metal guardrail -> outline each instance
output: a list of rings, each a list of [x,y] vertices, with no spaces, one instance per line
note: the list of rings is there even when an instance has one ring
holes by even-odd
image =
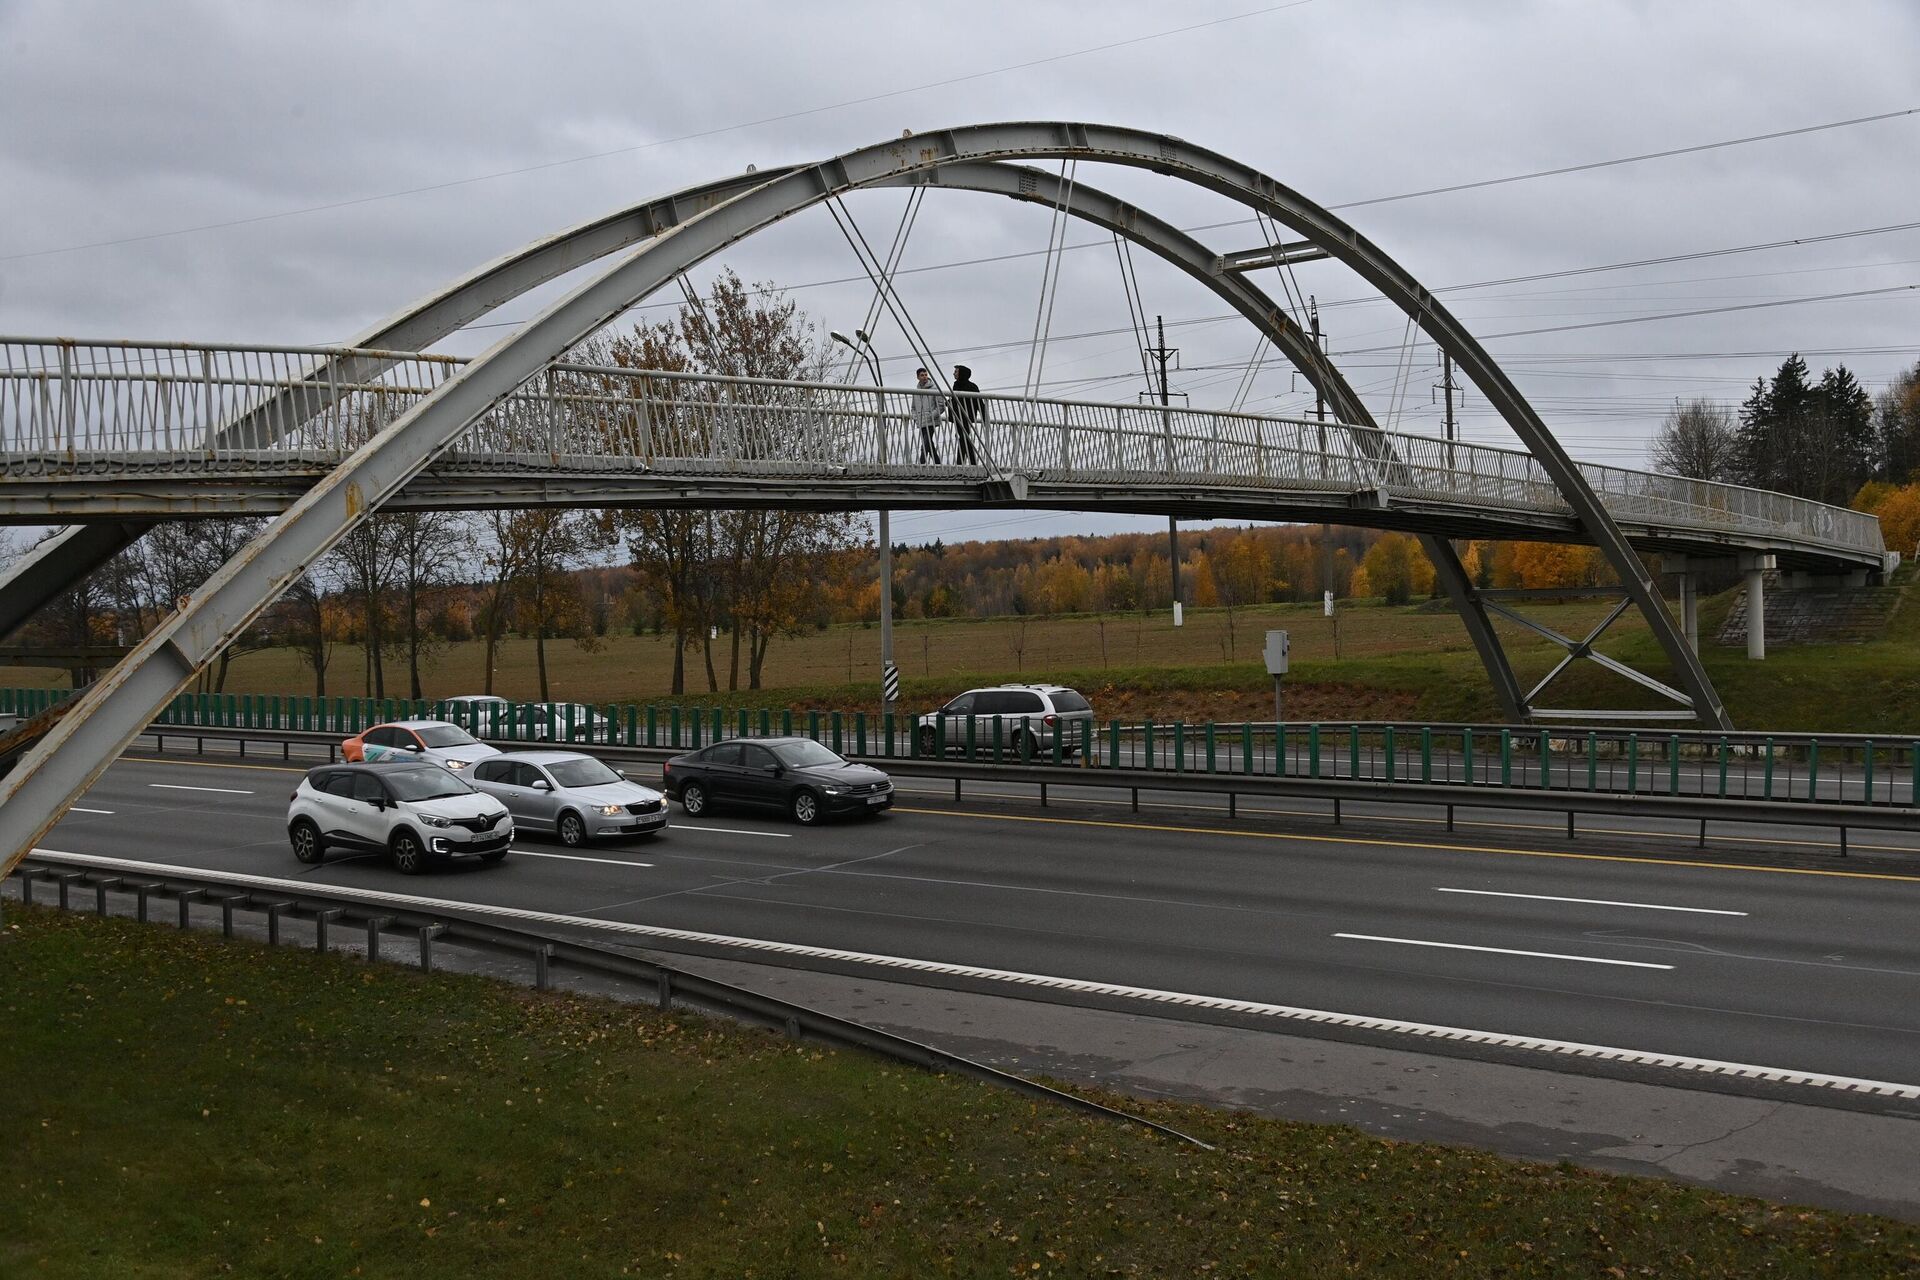
[[[560,363],[546,367],[479,422],[433,467],[435,474],[647,472],[665,474],[843,478],[856,475],[944,479],[1014,474],[1064,483],[1377,493],[1397,501],[1570,518],[1570,510],[1542,465],[1524,451],[1318,421],[1161,406],[979,395],[968,441],[979,461],[961,467],[953,425],[940,427],[942,464],[925,461],[912,403],[939,393]],[[393,351],[0,337],[0,473],[37,479],[125,472],[152,475],[253,471],[322,474],[459,371],[465,359]],[[1873,516],[1784,494],[1582,462],[1581,473],[1616,520],[1674,530],[1819,546],[1863,560],[1885,550]]]
[[[1447,831],[1454,831],[1457,809],[1504,809],[1565,814],[1568,838],[1577,836],[1577,814],[1645,817],[1698,823],[1698,843],[1704,847],[1710,822],[1837,829],[1841,856],[1847,856],[1849,831],[1860,829],[1920,832],[1920,807],[1857,804],[1841,801],[1816,803],[1680,794],[1593,792],[1570,789],[1525,788],[1348,777],[1277,776],[1234,772],[1176,772],[1091,766],[1064,768],[1044,763],[1020,763],[852,753],[852,757],[903,777],[952,780],[956,800],[962,799],[967,781],[1034,786],[1041,805],[1049,804],[1051,790],[1062,787],[1127,791],[1137,813],[1142,792],[1226,795],[1230,817],[1237,816],[1240,797],[1327,801],[1336,825],[1345,820],[1344,805],[1368,803],[1444,809]],[[326,749],[329,761],[335,757],[340,741],[334,735],[286,730],[153,726],[145,732],[162,751],[167,738],[194,740],[200,754],[208,741],[236,741],[244,758],[247,742],[279,744],[282,759],[291,760],[294,744]],[[656,763],[678,752],[674,748],[572,743],[611,763]],[[533,744],[494,738],[489,744],[509,751]]]
[[[1920,735],[1784,734],[1399,722],[1110,722],[1100,727],[1082,721],[1070,742],[1054,739],[1041,727],[1036,739],[1025,739],[1019,717],[953,719],[936,727],[931,751],[912,715],[679,706],[504,704],[251,695],[180,695],[161,723],[328,732],[344,737],[376,724],[409,717],[447,719],[481,736],[526,744],[545,741],[618,747],[696,748],[724,737],[807,736],[845,753],[896,761],[930,755],[1008,764],[1039,761],[1092,763],[1171,772],[1371,780],[1563,791],[1709,796],[1800,803],[1852,802],[1894,808],[1920,808]],[[64,691],[0,688],[0,714],[36,715],[69,695]]]
[[[35,884],[49,881],[58,907],[73,910],[73,892],[90,893],[96,914],[109,916],[109,894],[135,898],[135,919],[146,924],[156,903],[173,902],[179,929],[188,929],[194,905],[220,908],[222,935],[233,939],[237,912],[264,915],[269,946],[280,944],[283,923],[293,919],[311,924],[315,951],[330,952],[335,929],[363,929],[368,963],[379,962],[384,940],[395,935],[417,946],[419,969],[431,972],[436,947],[446,945],[527,958],[533,987],[551,990],[556,969],[566,968],[651,992],[663,1012],[680,1002],[786,1032],[787,1036],[867,1051],[932,1071],[960,1074],[1061,1106],[1139,1126],[1210,1149],[1209,1144],[1161,1124],[889,1032],[600,945],[505,926],[455,912],[418,910],[405,904],[408,896],[252,875],[214,873],[123,859],[35,850],[13,872],[25,904],[35,903]]]

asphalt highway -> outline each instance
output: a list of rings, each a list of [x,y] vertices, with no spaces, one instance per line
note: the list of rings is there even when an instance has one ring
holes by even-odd
[[[523,837],[503,865],[450,867],[404,878],[377,859],[334,853],[317,869],[293,861],[283,817],[301,766],[141,754],[118,761],[43,843],[47,849],[386,890],[463,903],[547,913],[571,929],[659,949],[727,950],[726,938],[776,944],[778,963],[823,967],[887,966],[892,980],[996,988],[1042,1000],[1099,1005],[1139,999],[1160,1015],[1226,1021],[1274,1006],[1845,1077],[1920,1085],[1920,838],[1874,833],[1839,860],[1831,832],[1764,830],[1692,850],[1694,833],[1613,821],[1570,842],[1554,816],[1465,812],[1451,836],[1433,815],[1350,807],[1347,824],[1249,799],[1229,821],[1221,798],[1147,795],[1138,815],[1122,799],[1055,786],[1052,805],[973,783],[955,804],[950,783],[903,779],[893,813],[809,829],[754,811],[718,811],[696,823],[674,809],[670,830],[655,839],[574,850]],[[1287,1031],[1312,1035],[1312,1022],[1296,1018]]]

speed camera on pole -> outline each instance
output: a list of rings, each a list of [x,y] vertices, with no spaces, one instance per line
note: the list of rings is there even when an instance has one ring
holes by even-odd
[[[1266,641],[1263,655],[1267,671],[1273,677],[1275,704],[1275,722],[1277,726],[1282,720],[1281,678],[1287,673],[1289,662],[1289,633],[1285,630],[1269,630],[1266,634]]]

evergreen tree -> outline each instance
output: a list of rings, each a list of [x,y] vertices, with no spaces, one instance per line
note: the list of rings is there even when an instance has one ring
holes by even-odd
[[[1805,362],[1797,353],[1784,362],[1771,382],[1759,378],[1740,411],[1737,470],[1741,483],[1843,506],[1874,469],[1876,449],[1872,401],[1845,366],[1826,370],[1818,383],[1813,382]]]

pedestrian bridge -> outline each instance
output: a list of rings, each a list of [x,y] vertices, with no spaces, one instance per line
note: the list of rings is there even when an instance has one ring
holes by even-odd
[[[1578,517],[1543,466],[1529,453],[1343,423],[1174,407],[981,395],[973,438],[980,462],[961,466],[951,420],[924,441],[911,409],[921,390],[733,378],[558,362],[547,366],[470,426],[382,508],[691,505],[906,509],[988,505],[1363,524],[1447,537],[1587,541]],[[35,524],[277,513],[464,368],[461,358],[351,348],[277,348],[0,338],[0,520]],[[1881,567],[1884,550],[1874,517],[1782,494],[1582,462],[1578,470],[1625,536],[1641,550],[1704,557],[1763,552],[1795,566],[1829,572]]]
[[[53,722],[0,747],[21,762],[0,780],[0,871],[18,859],[179,690],[335,544],[379,509],[648,504],[854,508],[1024,506],[1364,524],[1417,532],[1510,721],[1661,716],[1732,727],[1690,636],[1692,574],[1702,561],[1741,566],[1757,608],[1766,564],[1857,574],[1887,567],[1875,520],[1793,497],[1576,462],[1490,353],[1410,272],[1338,215],[1257,168],[1168,134],[1086,122],[1016,120],[909,133],[824,159],[732,174],[610,211],[474,269],[335,349],[0,339],[0,522],[68,525],[0,575],[0,636],[167,518],[264,512],[279,516]],[[881,258],[855,224],[847,199],[872,190],[907,190],[910,212],[928,195],[997,196],[1048,208],[1052,219],[1041,296],[1059,283],[1055,253],[1070,221],[1113,237],[1117,255],[1149,252],[1234,310],[1332,406],[1330,423],[1144,405],[984,397],[976,463],[957,465],[950,426],[925,462],[906,390],[728,379],[567,363],[568,356],[635,306],[743,239],[818,207],[831,213],[890,315],[933,362]],[[1515,435],[1516,451],[1384,432],[1321,344],[1293,267],[1323,259],[1340,266],[1406,316],[1408,340],[1432,342]],[[1520,614],[1516,594],[1475,587],[1449,538],[1529,538],[1591,542],[1617,577],[1615,609],[1585,638],[1565,636]],[[1235,218],[1186,231],[1097,185],[1103,171],[1145,175],[1238,206]],[[1666,701],[1668,708],[1545,708],[1539,697],[1563,669],[1586,658]],[[510,301],[579,271],[579,282],[471,362],[422,354]],[[1529,690],[1522,685],[1491,622],[1494,614],[1527,625],[1565,649],[1565,658]],[[1629,667],[1595,648],[1603,630],[1630,609],[1644,620],[1674,683]],[[1640,552],[1681,564],[1679,622]]]

